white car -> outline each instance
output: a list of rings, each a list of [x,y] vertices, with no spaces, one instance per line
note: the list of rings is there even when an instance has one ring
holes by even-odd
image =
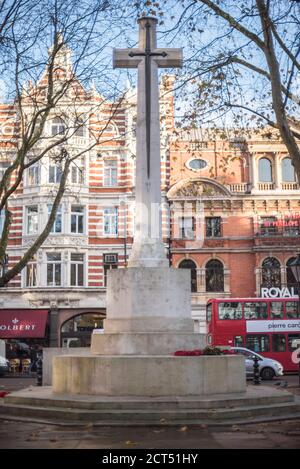
[[[4,375],[5,373],[9,371],[9,361],[4,357],[0,356],[0,377]]]
[[[258,359],[258,363],[259,367],[260,375],[263,380],[271,380],[275,377],[282,376],[283,374],[283,367],[281,363],[275,360],[268,358],[262,356],[257,353],[252,351],[249,349],[241,347],[231,347],[231,350],[237,354],[245,356],[246,376],[249,377],[253,376],[254,372],[253,368],[255,355]]]

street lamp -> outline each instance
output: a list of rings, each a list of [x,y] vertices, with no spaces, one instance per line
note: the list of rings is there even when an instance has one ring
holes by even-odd
[[[298,319],[300,316],[300,254],[298,254],[295,260],[291,262],[290,267],[297,283],[298,302]],[[298,372],[299,376],[299,387],[300,385],[300,360],[299,363],[299,368]]]

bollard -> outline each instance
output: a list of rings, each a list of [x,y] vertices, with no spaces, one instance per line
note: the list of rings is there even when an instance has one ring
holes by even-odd
[[[37,356],[36,369],[37,382],[37,386],[42,386],[43,376],[43,356],[42,351],[40,351]]]
[[[258,363],[259,361],[257,356],[254,356],[253,371],[254,369],[253,382],[256,386],[257,385],[261,384],[261,381],[259,369],[259,365]]]

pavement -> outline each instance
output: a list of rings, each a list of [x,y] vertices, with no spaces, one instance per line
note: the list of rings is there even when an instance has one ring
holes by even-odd
[[[0,449],[7,449],[137,449],[187,449],[223,449],[300,449],[300,420],[290,420],[256,424],[236,425],[221,427],[217,427],[202,425],[167,427],[162,425],[155,427],[151,426],[135,427],[98,427],[89,422],[81,427],[63,426],[45,423],[33,423],[24,421],[0,419]],[[36,383],[35,378],[21,377],[6,377],[0,378],[0,390],[11,391],[25,388]],[[296,394],[300,394],[298,375],[284,377],[265,384],[284,388]]]

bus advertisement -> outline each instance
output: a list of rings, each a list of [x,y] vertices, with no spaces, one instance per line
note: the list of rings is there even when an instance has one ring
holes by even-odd
[[[207,332],[207,345],[220,346],[245,347],[266,357],[279,361],[283,366],[285,372],[297,371],[299,360],[295,360],[295,348],[300,342],[300,311],[298,298],[228,298],[224,299],[213,299],[208,301],[206,310]]]

